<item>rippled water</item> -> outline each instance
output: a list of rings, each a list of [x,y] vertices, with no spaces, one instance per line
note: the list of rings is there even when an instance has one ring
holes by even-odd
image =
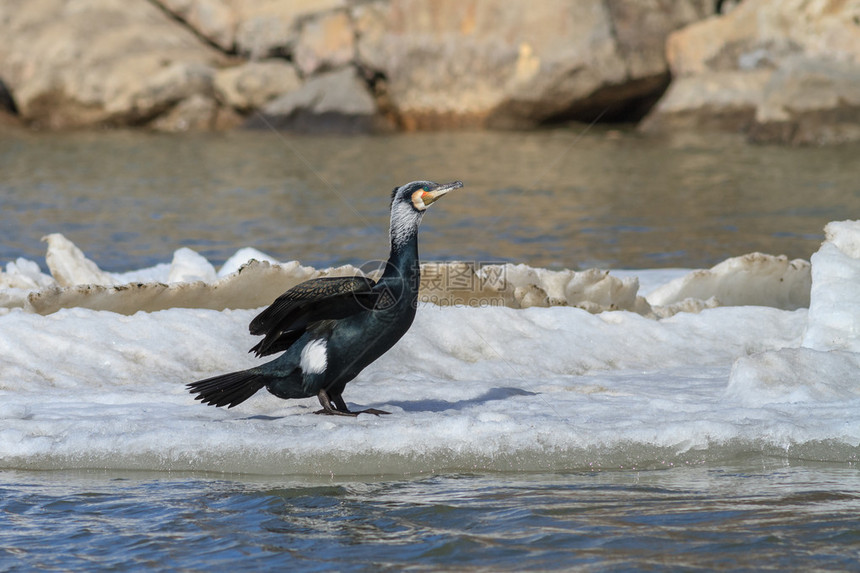
[[[414,569],[421,570],[652,570],[656,569],[855,570],[860,546],[860,475],[855,468],[774,466],[766,464],[714,468],[696,467],[657,471],[521,475],[491,474],[380,478],[368,481],[188,476],[0,472],[0,567],[4,570],[127,570],[146,569],[251,571],[271,567],[311,570],[365,571]]]
[[[530,133],[429,133],[381,137],[313,138],[263,132],[173,136],[119,132],[53,135],[0,133],[0,262],[23,256],[39,261],[44,255],[43,234],[62,231],[107,270],[122,271],[168,261],[175,249],[188,245],[218,263],[243,246],[254,246],[282,260],[298,260],[311,265],[354,264],[387,256],[388,195],[393,186],[417,179],[464,180],[468,186],[435,207],[424,223],[422,252],[426,259],[523,262],[536,266],[588,268],[708,267],[726,258],[754,251],[808,258],[820,243],[825,222],[860,215],[860,145],[821,149],[750,146],[728,136],[655,140],[617,132],[579,129]]]

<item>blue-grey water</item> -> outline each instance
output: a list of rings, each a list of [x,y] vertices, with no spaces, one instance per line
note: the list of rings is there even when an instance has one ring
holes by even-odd
[[[818,248],[826,221],[860,216],[860,146],[797,149],[746,145],[732,137],[676,137],[658,140],[598,129],[519,133],[449,133],[343,138],[294,137],[265,132],[174,136],[120,132],[60,134],[0,133],[0,264],[22,256],[44,264],[43,235],[61,231],[106,270],[124,271],[169,261],[175,248],[190,246],[218,264],[240,247],[253,246],[281,259],[319,265],[361,262],[386,255],[387,198],[392,186],[414,179],[465,180],[467,187],[424,223],[421,248],[424,258],[522,262],[537,266],[587,268],[703,267],[753,251],[807,258]],[[733,465],[703,465],[644,471],[411,475],[321,479],[301,476],[301,468],[285,468],[281,476],[46,471],[34,473],[0,465],[0,571],[258,570],[361,571],[394,570],[857,570],[860,549],[860,472],[854,464],[786,456],[778,459],[750,455]]]
[[[252,476],[135,475],[51,472],[0,472],[0,564],[2,571],[133,570],[234,571],[285,570],[324,571],[433,570],[488,571],[554,570],[613,571],[646,570],[771,570],[775,571],[856,570],[860,551],[860,474],[855,467],[785,465],[759,462],[732,467],[689,467],[657,471],[543,474],[472,474],[344,479],[263,478]]]
[[[755,251],[806,259],[819,247],[827,221],[860,216],[860,145],[821,149],[750,146],[730,136],[685,137],[657,140],[611,131],[573,129],[531,133],[432,133],[374,137],[298,137],[265,132],[173,136],[122,132],[61,134],[0,134],[0,262],[22,256],[40,261],[45,252],[40,237],[61,231],[106,270],[123,271],[169,261],[175,248],[191,246],[218,264],[244,246],[253,246],[282,260],[297,260],[310,265],[358,264],[387,256],[388,197],[393,186],[417,179],[465,181],[459,200],[445,202],[444,212],[427,218],[422,229],[422,256],[433,260],[506,261],[546,267],[593,268],[709,267],[727,258]]]

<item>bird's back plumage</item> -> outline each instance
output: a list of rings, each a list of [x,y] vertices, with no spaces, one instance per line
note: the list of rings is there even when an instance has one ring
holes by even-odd
[[[373,289],[375,282],[365,277],[324,277],[306,281],[291,288],[278,298],[271,305],[251,321],[249,328],[251,335],[263,335],[263,339],[250,350],[258,356],[265,356],[286,350],[301,337],[312,324],[326,320],[338,320],[373,308],[379,296]]]

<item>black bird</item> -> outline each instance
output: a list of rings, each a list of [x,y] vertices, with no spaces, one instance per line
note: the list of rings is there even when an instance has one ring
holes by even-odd
[[[328,277],[309,280],[286,291],[250,323],[250,334],[265,336],[252,350],[258,357],[283,352],[279,357],[260,366],[191,383],[186,386],[204,404],[232,407],[243,402],[263,387],[276,396],[286,400],[317,396],[322,406],[317,414],[355,416],[361,413],[388,414],[374,408],[351,413],[341,396],[345,386],[367,366],[391,348],[409,330],[415,316],[420,278],[418,247],[418,228],[427,207],[449,192],[463,186],[459,180],[445,185],[427,181],[415,181],[394,189],[391,199],[390,255],[378,283],[364,277]]]

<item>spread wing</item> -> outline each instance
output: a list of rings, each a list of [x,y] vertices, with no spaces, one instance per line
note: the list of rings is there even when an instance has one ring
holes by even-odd
[[[373,308],[380,294],[371,290],[376,283],[364,277],[325,277],[310,280],[295,286],[276,299],[272,304],[251,321],[249,330],[252,335],[264,335],[263,339],[250,350],[258,356],[265,356],[286,350],[314,323],[326,320],[337,320]]]

